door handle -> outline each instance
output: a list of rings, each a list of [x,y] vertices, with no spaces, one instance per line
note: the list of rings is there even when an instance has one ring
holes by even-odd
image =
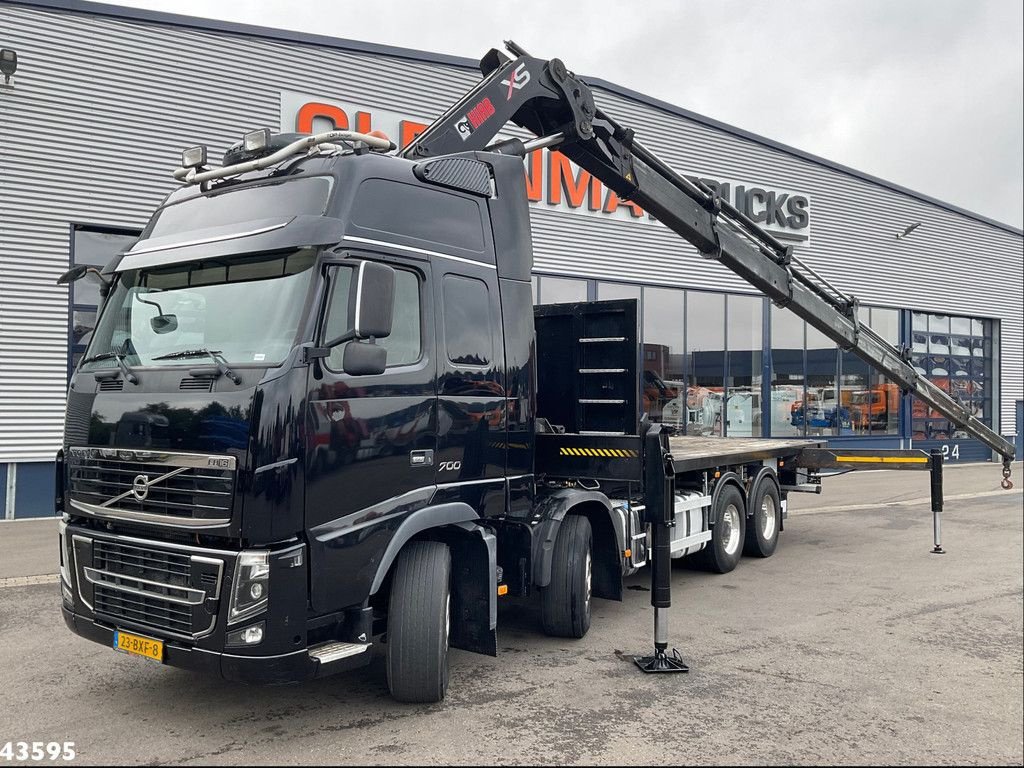
[[[424,450],[415,450],[410,452],[410,466],[415,467],[426,467],[433,466],[434,451],[430,449]]]

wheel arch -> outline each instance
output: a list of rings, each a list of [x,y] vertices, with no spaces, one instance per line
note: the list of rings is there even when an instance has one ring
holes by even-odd
[[[497,544],[495,534],[478,524],[479,517],[469,504],[454,502],[424,508],[413,513],[403,522],[390,541],[380,562],[370,592],[371,597],[378,594],[386,597],[397,560],[403,550],[412,542],[426,540],[438,541],[447,545],[451,553],[452,627],[450,643],[453,647],[494,656],[496,652],[497,599]]]
[[[746,515],[746,508],[749,507],[747,493],[741,478],[738,473],[731,471],[724,472],[716,482],[712,494],[711,503],[709,513],[709,525],[714,525],[717,521],[717,510],[718,500],[722,492],[728,487],[733,486],[739,491],[744,502],[744,520]]]
[[[747,504],[746,514],[747,518],[753,515],[752,505],[749,500],[755,499],[759,495],[762,483],[767,482],[774,484],[776,490],[779,494],[781,500],[781,486],[776,472],[772,467],[766,466],[762,466],[753,476],[748,479],[747,488],[745,492]]]
[[[609,499],[603,493],[578,489],[564,489],[558,491],[543,502],[540,510],[544,517],[535,534],[533,580],[535,586],[544,587],[550,585],[554,545],[563,520],[568,514],[584,515],[590,521],[593,538],[593,594],[598,597],[622,601],[622,573],[623,543],[625,535],[624,523],[616,514]]]

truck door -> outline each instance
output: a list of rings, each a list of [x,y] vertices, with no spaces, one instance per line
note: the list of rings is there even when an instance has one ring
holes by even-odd
[[[356,252],[355,257],[385,261],[396,270],[393,328],[390,337],[376,341],[387,349],[386,371],[380,375],[350,376],[341,369],[345,344],[334,348],[321,365],[310,365],[306,431],[306,520],[310,535],[313,607],[323,609],[361,601],[374,571],[370,566],[406,514],[427,503],[433,494],[434,477],[433,454],[437,446],[434,338],[428,264]],[[321,338],[333,338],[351,328],[354,262],[348,260],[326,266],[326,292]]]
[[[497,279],[494,268],[465,266],[456,270],[435,262],[434,268],[441,273],[435,283],[438,374],[438,445],[436,467],[437,501],[464,501],[484,516],[501,514],[505,511],[506,409],[504,350]]]

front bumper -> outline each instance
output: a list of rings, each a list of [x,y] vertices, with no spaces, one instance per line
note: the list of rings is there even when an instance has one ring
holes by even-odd
[[[164,663],[171,666],[220,676],[228,680],[246,683],[271,685],[300,682],[364,666],[370,662],[371,653],[367,652],[323,665],[305,649],[279,655],[265,656],[241,655],[198,648],[172,639],[160,638],[158,633],[142,633],[164,641]],[[113,635],[115,628],[75,613],[62,605],[62,615],[67,626],[78,635],[113,649]]]

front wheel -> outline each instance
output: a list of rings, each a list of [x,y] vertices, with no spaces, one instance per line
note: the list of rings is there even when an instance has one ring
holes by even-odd
[[[553,553],[551,580],[548,586],[541,589],[541,615],[543,629],[549,636],[582,638],[589,629],[591,617],[592,579],[593,566],[592,557],[592,529],[589,520],[581,515],[568,515],[561,524],[556,539]]]
[[[389,604],[386,667],[388,685],[393,698],[405,702],[430,703],[443,700],[449,680],[448,661],[451,603],[450,581],[451,559],[447,544],[430,541],[416,541],[407,545],[400,554],[392,581]]]

